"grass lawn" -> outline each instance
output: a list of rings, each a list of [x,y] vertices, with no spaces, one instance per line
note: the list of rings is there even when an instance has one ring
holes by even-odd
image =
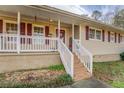
[[[124,88],[124,61],[118,61],[114,62],[102,62],[100,63],[101,62],[97,63],[94,62],[93,66],[94,64],[93,71],[94,77],[96,77],[96,78],[101,80],[107,83],[113,87],[122,88]]]
[[[72,84],[73,82],[72,78],[67,74],[66,73],[64,69],[63,65],[53,65],[55,66],[51,66],[47,68],[30,69],[26,70],[15,71],[11,72],[3,73],[0,74],[0,87],[7,88],[44,88],[57,87],[61,87],[63,86]]]

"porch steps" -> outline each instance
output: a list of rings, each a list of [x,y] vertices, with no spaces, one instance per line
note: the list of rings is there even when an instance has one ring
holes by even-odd
[[[77,81],[90,78],[92,76],[90,74],[84,66],[80,61],[78,57],[74,54],[74,80]]]

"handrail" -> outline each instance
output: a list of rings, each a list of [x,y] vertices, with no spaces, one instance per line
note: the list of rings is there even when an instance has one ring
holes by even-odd
[[[73,65],[74,61],[73,63],[74,59],[72,52],[68,49],[68,48],[63,42],[62,40],[58,39],[58,50],[60,54],[61,59],[67,73],[73,78],[74,75],[72,74],[74,73],[73,69]]]
[[[74,40],[74,51],[76,55],[77,55],[80,60],[80,62],[84,64],[84,65],[91,74],[92,75],[93,61],[93,57],[91,53],[83,46],[81,44],[79,40]]]

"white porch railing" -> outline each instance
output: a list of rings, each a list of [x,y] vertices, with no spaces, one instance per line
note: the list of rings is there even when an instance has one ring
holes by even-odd
[[[74,40],[74,52],[78,57],[80,59],[81,63],[85,64],[84,65],[91,74],[92,74],[92,69],[93,61],[93,57],[91,53],[84,47],[82,46],[79,40]]]
[[[23,53],[24,51],[27,52],[31,52],[35,51],[39,52],[44,51],[57,51],[57,38],[50,38],[44,37],[44,38],[36,36],[21,36],[20,39],[21,47],[20,48]]]
[[[16,52],[17,50],[17,35],[4,34],[0,34],[0,52]]]
[[[6,34],[0,34],[0,52],[18,52],[17,48],[18,44],[18,42],[20,42],[20,44],[19,51],[22,52],[34,52],[49,51],[57,51],[57,38],[49,38],[43,37],[45,38],[33,36],[21,36]],[[20,39],[18,39],[19,37]],[[19,41],[17,40],[21,40]]]
[[[73,72],[74,74],[73,69],[74,59],[72,58],[74,58],[72,53],[68,48],[63,42],[62,40],[58,40],[59,42],[58,41],[59,46],[58,44],[58,50],[60,54],[61,59],[65,68],[66,72],[73,78]]]
[[[58,40],[58,38],[49,38],[43,37],[45,38],[34,36],[25,36],[19,35],[21,36],[9,34],[0,34],[0,52],[18,52],[16,53],[25,52],[40,52],[44,51],[42,52],[55,51],[59,51],[60,55],[62,61],[66,71],[69,75],[73,77],[73,55],[66,45],[64,44],[62,40]],[[19,42],[21,43],[18,43]]]

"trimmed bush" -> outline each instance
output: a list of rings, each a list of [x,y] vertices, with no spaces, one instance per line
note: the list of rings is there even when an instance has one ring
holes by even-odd
[[[124,62],[124,53],[123,51],[120,55],[121,60],[123,60]]]

